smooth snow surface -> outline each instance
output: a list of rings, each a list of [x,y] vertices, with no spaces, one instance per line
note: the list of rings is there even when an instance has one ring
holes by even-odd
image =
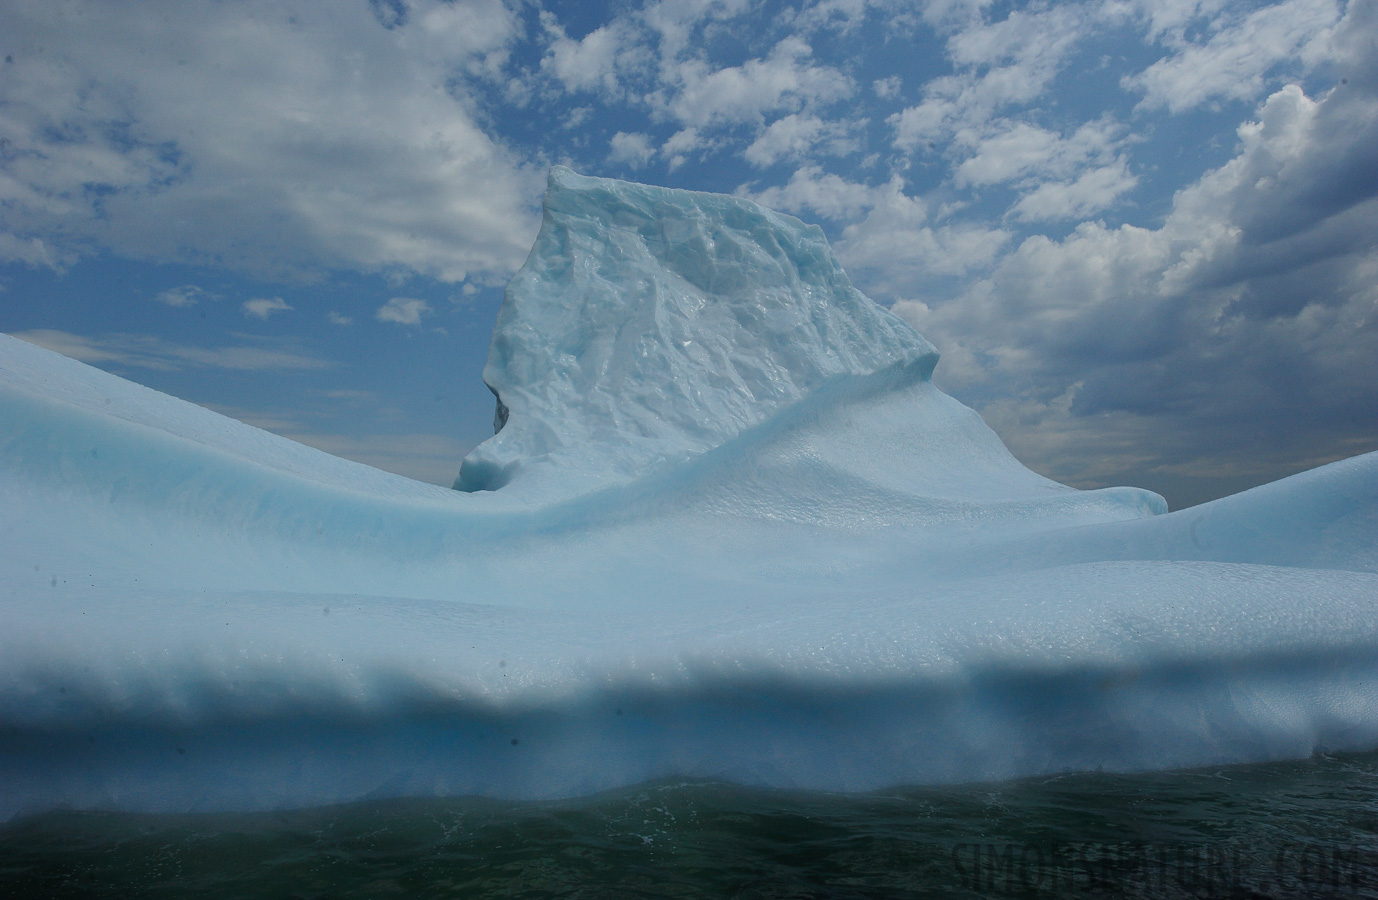
[[[1076,492],[1024,469],[975,414],[932,387],[933,348],[851,287],[817,230],[737,199],[630,185],[554,171],[543,230],[501,313],[485,378],[500,398],[500,431],[465,460],[460,492],[419,484],[301,446],[11,338],[0,344],[0,818],[61,805],[151,810],[272,808],[414,794],[564,797],[671,775],[725,778],[745,784],[859,790],[899,783],[995,778],[1087,768],[1138,769],[1271,759],[1378,746],[1378,453],[1354,458],[1178,514],[1140,489]]]

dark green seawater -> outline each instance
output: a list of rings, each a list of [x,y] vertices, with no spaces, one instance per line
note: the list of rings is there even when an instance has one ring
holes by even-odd
[[[748,789],[722,783],[666,781],[568,802],[516,803],[471,799],[381,801],[289,812],[227,815],[143,815],[63,812],[0,825],[0,897],[213,897],[217,898],[570,897],[916,898],[921,897],[1378,897],[1378,753],[1182,772],[1127,775],[1084,774],[992,784],[897,789],[862,795]]]

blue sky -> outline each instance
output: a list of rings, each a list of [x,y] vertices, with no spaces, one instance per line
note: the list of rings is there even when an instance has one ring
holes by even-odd
[[[824,227],[857,286],[916,326],[943,354],[934,381],[981,413],[1026,465],[1081,488],[1128,482],[1164,492],[1176,507],[1378,447],[1378,1],[1290,0],[1276,4],[1111,0],[1046,4],[880,0],[762,3],[721,0],[595,3],[399,0],[316,2],[4,2],[0,14],[0,329],[339,455],[448,485],[466,451],[492,432],[492,399],[479,378],[502,288],[534,240],[547,167],[746,196]]]

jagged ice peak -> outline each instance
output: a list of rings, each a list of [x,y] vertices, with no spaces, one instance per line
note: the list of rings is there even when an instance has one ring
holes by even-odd
[[[835,381],[892,370],[926,380],[937,361],[937,350],[911,327],[854,288],[819,228],[737,197],[657,187],[584,176],[557,165],[550,172],[540,233],[527,260],[506,289],[483,378],[497,397],[496,434],[465,458],[456,487],[468,491],[512,487],[541,493],[581,493],[625,482],[714,448]]]

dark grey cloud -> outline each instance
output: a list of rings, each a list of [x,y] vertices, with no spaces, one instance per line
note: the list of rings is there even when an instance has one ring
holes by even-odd
[[[1378,447],[1378,255],[1378,1],[1355,0],[1329,40],[1335,86],[1312,97],[1290,84],[1270,95],[1240,132],[1235,157],[1178,194],[1170,214],[1159,229],[1085,223],[1064,239],[1028,238],[965,294],[947,302],[895,305],[948,356],[936,377],[983,411],[1021,457],[1042,470],[1092,483],[1135,473],[1201,480],[1215,474],[1262,480]]]

